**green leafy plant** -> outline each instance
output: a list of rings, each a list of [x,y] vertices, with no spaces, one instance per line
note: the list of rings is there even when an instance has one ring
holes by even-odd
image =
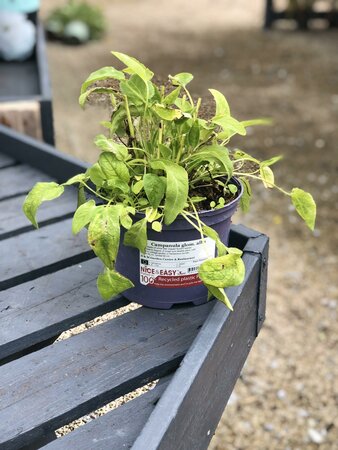
[[[106,29],[106,23],[101,9],[84,1],[73,0],[69,0],[66,4],[53,10],[47,19],[46,24],[47,31],[53,36],[59,39],[68,40],[76,40],[79,42],[84,42],[90,39],[97,39],[101,38]]]
[[[280,160],[280,156],[262,161],[240,150],[228,148],[229,141],[236,133],[245,137],[247,127],[268,123],[265,119],[239,121],[231,116],[230,108],[223,94],[216,90],[209,89],[215,101],[215,114],[207,120],[200,117],[201,99],[194,101],[187,87],[194,77],[188,73],[182,73],[169,77],[168,85],[159,87],[152,82],[154,73],[136,59],[121,53],[112,52],[126,67],[122,71],[112,67],[104,67],[90,74],[82,86],[79,100],[80,106],[84,106],[93,93],[109,95],[113,109],[110,120],[102,123],[108,135],[101,134],[96,137],[95,144],[101,151],[98,161],[84,173],[75,176],[63,184],[51,183],[37,183],[26,198],[23,209],[29,220],[37,227],[36,214],[38,206],[44,201],[59,197],[67,186],[77,184],[79,201],[72,222],[73,233],[78,233],[83,227],[88,227],[88,244],[105,265],[104,272],[99,275],[97,285],[102,298],[108,299],[133,286],[132,282],[116,272],[115,267],[122,228],[124,232],[124,245],[133,246],[144,252],[147,244],[147,231],[149,227],[160,233],[163,225],[171,225],[179,214],[199,231],[203,238],[207,236],[216,242],[217,257],[204,261],[199,268],[199,276],[211,294],[232,308],[223,288],[239,284],[243,281],[245,270],[240,249],[225,247],[216,231],[204,224],[199,217],[199,211],[220,208],[237,197],[239,192],[233,177],[240,178],[243,191],[240,204],[244,211],[248,210],[251,197],[251,180],[259,180],[268,189],[275,188],[290,197],[296,210],[312,231],[315,223],[316,205],[310,194],[298,188],[288,192],[276,185],[271,166]],[[134,218],[136,211],[143,214],[140,219]]]

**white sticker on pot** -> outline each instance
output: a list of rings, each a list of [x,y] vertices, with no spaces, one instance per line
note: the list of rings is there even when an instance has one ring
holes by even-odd
[[[210,238],[189,241],[177,242],[165,242],[148,240],[146,250],[144,254],[140,252],[140,283],[144,285],[149,285],[159,288],[179,288],[199,285],[203,283],[198,276],[198,269],[202,262],[215,256],[215,242]]]

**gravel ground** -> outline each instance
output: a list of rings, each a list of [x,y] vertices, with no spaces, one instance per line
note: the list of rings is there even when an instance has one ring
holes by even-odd
[[[105,110],[98,108],[82,112],[77,105],[79,86],[89,72],[112,62],[109,51],[113,49],[129,53],[141,59],[161,76],[182,71],[190,71],[195,74],[192,92],[208,100],[207,87],[213,87],[224,92],[232,106],[233,115],[241,119],[266,116],[273,117],[275,123],[273,127],[256,130],[244,141],[238,140],[235,144],[264,158],[283,153],[285,158],[276,169],[277,182],[287,188],[297,185],[311,191],[318,202],[318,220],[313,235],[304,228],[284,198],[258,187],[251,212],[244,217],[239,214],[235,220],[269,234],[271,241],[267,321],[253,349],[210,446],[210,450],[287,450],[338,449],[338,333],[337,324],[338,290],[337,286],[338,238],[336,227],[338,220],[338,130],[338,80],[337,31],[313,31],[306,34],[283,30],[263,33],[260,28],[264,1],[196,0],[192,3],[179,0],[101,0],[94,3],[105,7],[110,29],[104,40],[81,47],[73,48],[51,43],[48,49],[54,96],[56,134],[58,148],[93,162],[97,154],[91,142],[99,129],[98,122],[105,119]],[[60,1],[50,0],[42,5],[44,14]]]

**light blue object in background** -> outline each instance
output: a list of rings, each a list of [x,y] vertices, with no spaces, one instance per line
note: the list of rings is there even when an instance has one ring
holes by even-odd
[[[8,11],[12,11],[25,13],[29,13],[33,12],[38,11],[40,4],[40,0],[0,0],[0,12],[1,14],[1,10]]]

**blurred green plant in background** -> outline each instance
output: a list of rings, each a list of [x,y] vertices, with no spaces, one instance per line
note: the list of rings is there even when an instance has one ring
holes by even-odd
[[[81,44],[94,39],[100,39],[106,30],[106,24],[104,16],[100,8],[82,1],[70,0],[64,6],[54,9],[49,16],[46,22],[46,29],[49,37],[61,40],[71,44]]]

